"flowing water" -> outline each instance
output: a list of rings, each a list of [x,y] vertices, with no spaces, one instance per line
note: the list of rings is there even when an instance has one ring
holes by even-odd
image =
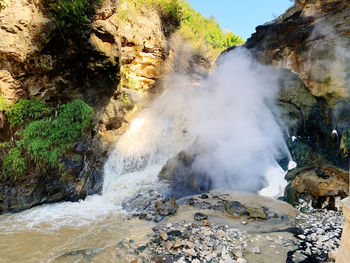
[[[202,88],[190,86],[191,81],[185,76],[174,75],[167,82],[168,88],[159,96],[131,122],[130,127],[118,140],[106,164],[103,191],[102,195],[89,196],[86,200],[75,203],[67,202],[41,206],[16,214],[5,214],[0,216],[0,262],[125,262],[119,244],[125,239],[132,239],[136,242],[143,242],[150,230],[150,223],[144,221],[126,220],[121,205],[123,200],[137,191],[151,189],[163,190],[166,186],[157,181],[157,175],[166,161],[180,151],[189,147],[196,141],[200,143],[205,154],[199,155],[203,158],[198,165],[206,161],[210,165],[205,172],[216,174],[212,179],[220,184],[225,183],[230,187],[234,181],[238,189],[256,183],[256,173],[262,174],[269,173],[280,179],[285,173],[279,169],[268,172],[276,163],[275,159],[280,151],[288,155],[282,133],[274,116],[266,105],[266,99],[272,94],[261,91],[261,83],[265,82],[268,90],[275,82],[265,70],[253,68],[250,60],[239,54],[231,58],[235,63],[225,63]],[[226,175],[219,179],[218,174]],[[274,191],[267,190],[267,195]],[[227,75],[228,79],[223,79]]]
[[[115,248],[117,244],[126,238],[141,242],[150,230],[149,223],[144,221],[137,222],[124,220],[121,205],[123,199],[139,190],[164,188],[157,180],[158,173],[167,160],[178,153],[193,141],[192,136],[184,130],[186,122],[182,106],[177,104],[176,108],[167,107],[169,95],[165,91],[149,108],[142,111],[131,123],[127,132],[119,138],[115,148],[106,164],[103,191],[102,195],[89,196],[86,200],[75,203],[67,202],[41,206],[16,214],[7,214],[0,216],[0,262],[92,262],[94,257],[98,258],[96,262],[125,262],[125,258],[118,254],[122,250]]]

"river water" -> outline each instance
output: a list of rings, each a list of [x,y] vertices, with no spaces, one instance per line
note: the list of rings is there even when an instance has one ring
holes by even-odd
[[[6,214],[0,216],[0,263],[31,262],[96,262],[125,262],[125,258],[120,254],[122,250],[116,245],[127,238],[140,243],[150,231],[150,223],[144,221],[124,220],[125,214],[122,209],[121,204],[125,197],[129,196],[138,191],[143,190],[164,188],[157,180],[158,173],[167,160],[189,145],[193,139],[184,129],[185,123],[184,115],[180,105],[176,109],[167,107],[167,100],[168,96],[165,91],[149,108],[144,110],[132,121],[128,130],[119,139],[105,166],[105,175],[102,195],[89,196],[86,200],[75,203],[67,202],[40,206],[17,214]]]

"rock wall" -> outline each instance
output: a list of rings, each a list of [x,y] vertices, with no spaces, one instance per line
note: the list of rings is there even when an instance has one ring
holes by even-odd
[[[143,7],[139,10],[126,1],[121,5],[116,0],[106,0],[97,10],[90,24],[85,24],[78,34],[66,34],[52,21],[50,12],[43,7],[40,0],[8,0],[8,5],[0,11],[0,95],[5,98],[10,106],[22,98],[38,98],[52,105],[58,105],[74,99],[81,98],[94,108],[99,122],[89,139],[79,142],[63,157],[65,165],[65,176],[61,178],[61,173],[54,169],[47,171],[43,174],[33,171],[23,175],[14,182],[8,181],[0,184],[0,213],[6,211],[17,211],[47,202],[55,202],[65,200],[77,201],[87,195],[100,192],[102,188],[103,176],[103,166],[109,151],[118,136],[128,124],[128,115],[140,109],[140,106],[135,106],[153,90],[165,70],[165,63],[169,53],[169,39],[176,26],[164,22],[164,16],[154,9]],[[14,137],[16,131],[11,131],[2,111],[0,125],[0,142],[6,141]],[[125,15],[125,10],[130,12]]]
[[[290,183],[286,191],[286,196],[290,202],[298,201],[298,197],[311,195],[315,199],[330,197],[339,195],[343,197],[348,194],[348,190],[345,186],[348,182],[347,176],[343,176],[344,172],[342,169],[348,169],[348,162],[342,155],[340,151],[340,140],[343,132],[350,127],[349,110],[349,73],[350,51],[348,47],[350,40],[350,2],[343,0],[317,0],[307,1],[299,0],[279,18],[271,22],[257,27],[256,31],[246,43],[244,47],[250,50],[260,62],[274,66],[282,71],[281,76],[281,89],[279,100],[283,120],[289,131],[289,137],[288,142],[293,159],[298,163],[298,169],[290,172],[286,178]],[[332,172],[328,171],[331,166]],[[322,188],[321,183],[325,183]]]
[[[286,197],[291,203],[295,203],[301,197],[317,199],[321,197],[322,201],[328,197],[333,197],[339,195],[344,198],[348,193],[348,189],[344,185],[348,183],[348,178],[343,176],[343,169],[348,169],[348,160],[342,154],[340,150],[340,144],[343,133],[350,128],[350,102],[349,97],[350,51],[348,47],[350,42],[350,2],[345,0],[299,0],[281,16],[275,20],[257,27],[255,32],[247,41],[243,47],[251,51],[255,58],[262,63],[274,66],[280,77],[280,91],[278,103],[280,107],[282,120],[288,131],[286,136],[292,157],[298,164],[298,169],[289,172],[286,177],[290,183],[286,190]],[[327,190],[315,191],[323,179],[327,186]],[[329,168],[332,167],[332,173],[319,172]],[[223,52],[222,56],[237,47],[233,47]],[[305,184],[305,177],[311,180]],[[305,172],[312,177],[306,176]]]

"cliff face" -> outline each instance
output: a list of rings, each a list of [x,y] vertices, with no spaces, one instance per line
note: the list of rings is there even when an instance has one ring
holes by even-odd
[[[143,97],[156,86],[157,81],[165,70],[165,62],[169,53],[169,38],[175,27],[154,9],[143,7],[138,11],[126,1],[119,5],[119,1],[107,0],[97,10],[89,25],[85,25],[77,34],[66,34],[52,21],[50,12],[44,8],[40,0],[8,0],[6,7],[0,10],[0,94],[10,106],[23,98],[38,98],[52,105],[58,105],[75,99],[81,98],[94,108],[97,115],[98,124],[89,139],[76,142],[73,148],[64,156],[65,174],[64,179],[58,170],[50,169],[45,172],[30,171],[15,181],[7,181],[0,184],[0,212],[11,210],[21,210],[41,203],[65,200],[77,200],[89,194],[101,192],[103,165],[110,147],[127,124],[126,117],[129,112],[138,110],[134,107],[139,97]],[[0,141],[4,142],[17,137],[16,131],[10,129],[4,113],[0,113]],[[125,16],[127,10],[133,13]]]
[[[346,70],[346,59],[347,53],[346,49],[349,43],[349,33],[350,27],[349,23],[350,5],[348,1],[340,1],[318,0],[316,1],[297,1],[294,7],[290,8],[287,12],[275,21],[256,28],[256,32],[246,43],[246,47],[253,50],[258,59],[262,62],[285,68],[297,73],[306,86],[314,96],[331,100],[348,96],[346,88],[347,82],[346,74],[340,74]]]
[[[346,186],[348,181],[342,170],[334,169],[330,173],[328,165],[344,169],[348,167],[347,161],[342,155],[340,149],[340,142],[342,135],[350,126],[349,109],[349,71],[350,53],[348,48],[350,40],[350,2],[343,0],[311,0],[307,1],[300,0],[295,2],[294,6],[276,20],[256,28],[256,32],[247,41],[244,46],[251,51],[258,60],[265,64],[272,65],[283,72],[281,76],[281,90],[279,98],[279,103],[285,123],[294,139],[288,141],[293,158],[298,164],[298,168],[287,175],[287,179],[292,183],[287,187],[286,195],[291,202],[298,200],[297,196],[306,192],[317,199],[340,195],[344,197],[348,191]],[[318,175],[312,177],[307,177],[311,170]],[[331,181],[336,180],[336,188]],[[304,183],[307,178],[308,184]],[[342,178],[337,180],[333,178]]]

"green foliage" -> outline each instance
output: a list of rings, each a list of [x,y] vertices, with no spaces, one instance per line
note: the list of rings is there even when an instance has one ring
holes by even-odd
[[[0,10],[6,8],[8,4],[6,0],[0,0]]]
[[[75,101],[65,104],[60,107],[56,116],[51,118],[44,118],[30,122],[28,126],[22,132],[22,139],[17,143],[17,147],[11,150],[7,157],[3,160],[3,175],[7,172],[11,175],[18,175],[24,172],[26,168],[26,164],[25,160],[32,161],[35,165],[35,169],[45,169],[49,167],[55,168],[61,168],[63,164],[59,164],[59,159],[65,151],[72,147],[76,139],[83,136],[91,128],[94,123],[94,110],[84,102],[80,100]]]
[[[240,37],[235,35],[231,32],[224,33],[219,24],[216,20],[215,16],[211,16],[209,19],[203,16],[200,12],[196,12],[193,8],[192,9],[187,1],[182,1],[181,6],[182,17],[180,30],[186,37],[192,41],[195,47],[200,46],[204,44],[208,45],[212,50],[219,52],[225,49],[234,45],[240,45],[244,43],[243,39]]]
[[[65,151],[72,147],[75,140],[84,135],[88,128],[91,128],[93,123],[94,115],[93,109],[81,100],[77,100],[62,106],[56,119],[45,119],[31,122],[23,132],[23,148],[40,169],[47,166],[54,167],[57,163],[58,159],[63,153]]]
[[[57,23],[60,26],[64,28],[75,29],[79,28],[85,23],[89,23],[90,21],[89,17],[93,14],[95,7],[103,1],[101,0],[43,0],[44,3],[49,9],[53,15],[53,21]]]
[[[2,96],[0,96],[0,111],[6,111],[10,108],[9,107],[7,100]]]
[[[8,171],[11,176],[16,178],[25,172],[26,168],[26,164],[25,160],[22,155],[20,148],[16,147],[16,148],[11,149],[7,156],[3,159],[2,171],[3,177],[4,179],[4,176]]]
[[[39,100],[33,100],[33,101],[25,99],[22,99],[11,107],[11,108],[6,111],[7,116],[11,127],[19,126],[27,123],[28,121],[33,120],[39,119],[51,113],[51,109],[47,107],[46,106],[44,102]]]
[[[350,129],[348,129],[342,134],[340,147],[341,153],[345,156],[349,156],[350,150]]]

